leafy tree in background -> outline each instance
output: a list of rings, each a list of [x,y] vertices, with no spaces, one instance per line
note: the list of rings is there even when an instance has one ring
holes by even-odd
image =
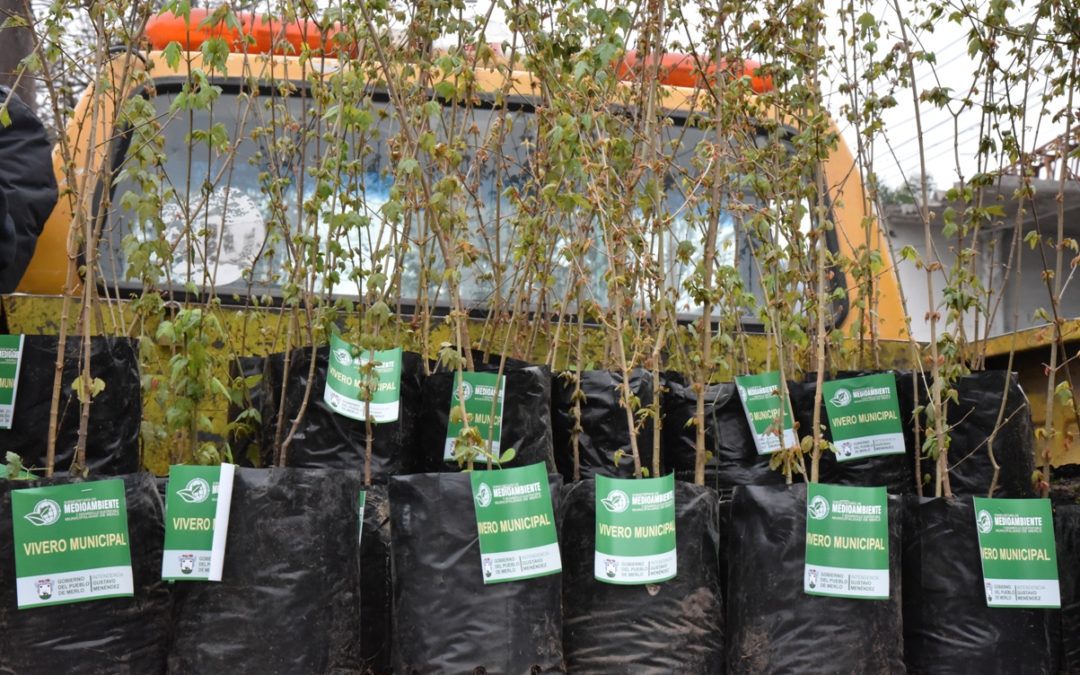
[[[0,0],[0,84],[14,88],[16,94],[31,108],[36,110],[36,97],[34,81],[29,74],[18,77],[19,63],[33,51],[33,33],[26,26],[31,23],[31,11],[29,5],[23,0]]]

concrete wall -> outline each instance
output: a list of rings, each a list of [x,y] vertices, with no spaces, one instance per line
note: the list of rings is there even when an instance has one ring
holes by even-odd
[[[1046,323],[1033,315],[1038,307],[1050,311],[1050,296],[1043,278],[1044,258],[1050,270],[1054,268],[1056,252],[1048,240],[1055,238],[1058,224],[1057,181],[1036,181],[1035,201],[1026,200],[1022,217],[1024,235],[1037,228],[1043,234],[1043,243],[1033,250],[1021,240],[1018,247],[1013,248],[1017,203],[1012,196],[1017,184],[1017,178],[1004,177],[998,187],[988,193],[986,203],[999,203],[1007,215],[997,219],[980,234],[975,262],[979,276],[992,287],[990,336]],[[882,220],[891,241],[894,259],[916,340],[929,340],[929,325],[925,318],[929,309],[926,273],[910,262],[900,260],[899,255],[904,246],[910,245],[926,260],[924,229],[917,208],[913,204],[887,207]],[[932,200],[929,209],[937,215],[932,221],[933,246],[938,259],[947,268],[956,263],[956,250],[973,246],[971,237],[962,243],[943,238],[941,213],[950,204]],[[1080,240],[1080,184],[1068,184],[1064,194],[1064,236]],[[1063,318],[1080,318],[1080,270],[1063,291],[1060,313]],[[942,292],[946,282],[945,270],[934,274],[934,306],[943,313]],[[1063,285],[1070,272],[1069,262],[1078,253],[1066,248]],[[974,317],[969,316],[964,323],[968,338],[974,337]],[[979,316],[978,335],[986,334],[986,316]],[[960,204],[952,204],[959,212]]]

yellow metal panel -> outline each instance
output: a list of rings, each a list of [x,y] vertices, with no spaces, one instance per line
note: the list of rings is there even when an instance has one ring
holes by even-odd
[[[216,311],[225,333],[220,345],[223,354],[229,357],[244,355],[264,355],[283,350],[282,338],[289,315],[283,315],[280,309],[248,309],[224,307]],[[60,296],[11,295],[2,299],[12,333],[58,335],[63,301]],[[505,343],[511,346],[508,355],[537,362],[546,362],[554,327],[548,325],[546,334],[538,335],[531,354],[521,352],[520,344],[528,344],[529,340],[506,340],[505,331],[485,331],[483,321],[471,321],[470,335],[474,343],[497,353]],[[91,323],[95,335],[100,325],[105,334],[155,334],[156,325],[140,325],[133,331],[133,314],[128,300],[101,304],[100,319]],[[165,383],[164,366],[170,354],[168,347],[158,346],[154,359],[142,363],[144,382],[143,418],[161,423],[165,413],[155,404],[154,392]],[[144,440],[143,457],[147,468],[161,475],[166,474],[169,464],[191,460],[190,455],[168,444]],[[882,345],[882,367],[900,369],[910,367],[910,343],[886,340]],[[212,398],[203,409],[211,421],[214,434],[223,440],[228,422],[228,401],[221,395]],[[605,353],[607,340],[601,328],[589,328],[585,344],[584,365],[609,361]],[[750,369],[762,369],[773,346],[764,335],[747,335],[746,340]],[[452,339],[446,323],[436,321],[428,341],[430,358],[436,357],[439,345]],[[574,367],[570,354],[564,347],[557,351],[556,370]],[[403,340],[407,349],[420,350],[418,338],[415,334]],[[670,359],[663,364],[665,369],[688,370],[687,365]],[[716,375],[716,381],[729,380],[734,373],[728,368],[722,368]],[[859,364],[853,360],[832,364],[835,369],[857,368]],[[217,377],[224,378],[229,375],[225,365]],[[857,354],[857,345],[852,343],[848,352]]]

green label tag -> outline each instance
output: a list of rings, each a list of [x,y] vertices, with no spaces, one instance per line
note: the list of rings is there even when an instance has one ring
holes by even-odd
[[[905,450],[894,375],[887,373],[824,382],[823,395],[836,452],[837,461],[847,461],[880,455],[903,454]]]
[[[134,596],[124,482],[116,479],[65,485],[13,490],[11,496],[18,608],[26,608],[78,602],[95,599]]]
[[[162,580],[199,580],[220,581],[222,577],[235,466],[230,463],[217,466],[199,466],[177,465],[170,467],[165,507],[165,537],[162,564]]]
[[[464,401],[464,405],[469,424],[476,429],[484,440],[491,442],[490,452],[497,458],[500,454],[501,424],[506,378],[499,378],[497,373],[464,372],[455,377],[455,385],[451,400],[450,418],[444,450],[444,460],[448,462],[454,461],[454,445],[465,424],[455,419],[454,408],[459,406],[459,395]],[[498,394],[496,398],[496,386],[498,382]]]
[[[779,370],[756,375],[737,376],[735,382],[747,419],[752,431],[758,454],[771,454],[783,448],[788,448],[799,445],[794,431],[790,401],[785,401],[781,438],[781,382]]]
[[[359,516],[358,533],[358,546],[362,543],[363,526],[365,514],[366,502],[366,491],[360,490],[358,497],[358,512]]]
[[[0,335],[0,429],[11,429],[12,427],[23,346],[24,335]]]
[[[804,591],[811,595],[866,599],[888,599],[890,590],[887,494],[884,487],[852,487],[810,483],[807,487],[807,505]]]
[[[672,474],[667,476],[647,479],[620,479],[597,475],[595,512],[596,516],[594,575],[596,579],[609,583],[630,585],[662,582],[675,578],[677,569],[675,517],[674,479]]]
[[[328,361],[326,386],[322,395],[328,406],[337,413],[349,418],[362,421],[366,420],[365,412],[370,407],[372,423],[395,422],[399,419],[402,348],[374,352],[374,360],[370,351],[361,350],[333,334],[330,338],[330,353]],[[377,378],[377,383],[369,404],[363,400],[363,392],[366,377],[361,368],[372,360],[376,363],[374,373]]]
[[[526,466],[499,470],[477,470],[470,473],[479,538],[484,584],[497,583],[550,575],[561,571],[561,562],[546,466],[542,462]]]
[[[1061,606],[1051,505],[1048,499],[1006,499],[973,497],[987,607],[1039,608],[1057,608]]]

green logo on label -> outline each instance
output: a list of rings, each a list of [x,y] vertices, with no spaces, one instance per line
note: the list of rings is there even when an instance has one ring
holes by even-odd
[[[482,441],[486,452],[497,458],[501,456],[500,440],[505,389],[507,378],[496,373],[478,372],[465,372],[456,374],[451,396],[450,415],[447,426],[443,455],[444,461],[451,462],[459,460],[464,461],[460,450],[457,446],[459,438],[466,425],[476,431]],[[495,499],[499,496],[496,489]]]
[[[525,579],[557,573],[561,568],[554,513],[545,465],[541,462],[527,466],[498,470],[479,470],[471,472],[469,478],[476,505],[475,512],[479,542],[481,567],[484,583],[489,584]]]
[[[838,380],[826,381],[823,386],[823,395],[837,460],[842,462],[889,454],[903,454],[906,450],[894,376],[888,373]]]
[[[887,500],[885,488],[852,487],[812,483],[807,486],[807,505],[804,592],[814,595],[860,599],[881,599],[889,597],[889,574]]]
[[[799,443],[794,430],[790,403],[784,393],[779,371],[773,371],[758,375],[736,376],[735,383],[748,424],[753,433],[755,446],[759,454],[770,454],[782,449],[793,447]]]
[[[1051,505],[1049,499],[1000,499],[974,497],[973,504],[987,605],[991,607],[1060,608],[1061,601]]]
[[[817,495],[812,498],[808,504],[808,515],[815,520],[821,520],[827,518],[830,512],[830,505],[827,499],[821,495]]]
[[[186,503],[193,504],[205,502],[210,495],[210,487],[207,481],[202,478],[197,477],[190,480],[185,487],[177,492],[177,495],[183,499]]]
[[[852,399],[851,392],[845,388],[838,388],[829,402],[838,407],[844,407],[850,404]]]
[[[12,428],[13,419],[23,346],[23,335],[0,335],[0,429],[8,429]]]
[[[44,499],[37,502],[32,512],[28,513],[24,516],[26,520],[37,526],[47,526],[56,523],[60,518],[61,510],[57,502],[51,499]]]
[[[165,499],[165,534],[161,578],[168,580],[201,580],[220,581],[223,567],[235,467],[229,463],[218,466],[175,465],[170,467],[168,488]]]
[[[475,493],[475,498],[478,505],[483,508],[488,507],[492,502],[492,493],[490,487],[485,483],[480,483],[480,484]]]
[[[594,578],[606,583],[640,585],[659,583],[676,577],[677,569],[674,474],[662,477],[641,479],[620,479],[597,475],[595,485],[595,527]]]
[[[327,360],[326,385],[323,392],[323,400],[333,412],[353,420],[366,421],[369,416],[374,423],[397,422],[400,405],[400,387],[402,360],[402,348],[375,351],[359,349],[335,334],[330,336],[330,356]],[[369,363],[375,364],[369,368]]]
[[[611,490],[606,498],[600,501],[609,512],[616,513],[622,513],[629,507],[630,501],[627,493],[621,490]]]
[[[25,608],[111,597],[133,597],[124,482],[117,478],[11,491],[11,519],[14,537],[15,585],[18,608]]]

